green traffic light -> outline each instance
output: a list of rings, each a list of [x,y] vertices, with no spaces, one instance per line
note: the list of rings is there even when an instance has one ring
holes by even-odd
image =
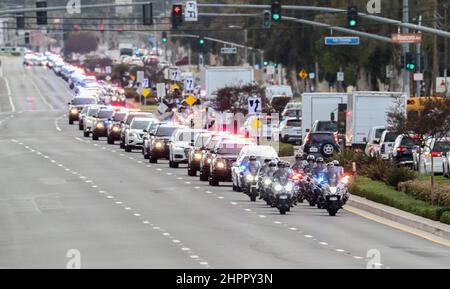
[[[357,21],[353,19],[354,20],[350,20],[349,22],[349,26],[352,27],[356,27],[357,25]]]
[[[272,14],[272,18],[275,22],[276,21],[280,20],[280,14]]]
[[[167,43],[167,38],[162,38],[162,42],[165,43]]]
[[[268,66],[269,64],[269,63],[266,59],[263,63],[264,66]]]
[[[200,39],[199,42],[200,45],[204,45],[205,44],[205,40],[204,39]]]

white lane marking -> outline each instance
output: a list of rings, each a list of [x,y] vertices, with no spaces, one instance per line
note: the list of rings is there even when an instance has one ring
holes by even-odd
[[[200,257],[196,255],[191,255],[190,257],[194,259],[198,259]]]
[[[184,247],[180,249],[183,251],[190,251],[190,248]]]
[[[142,214],[135,213],[134,216],[136,217],[140,217],[141,215]]]
[[[336,249],[337,252],[342,253],[346,251],[342,249]]]
[[[33,77],[29,77],[29,78],[31,82],[31,83],[36,90],[39,96],[44,103],[53,111],[55,111],[55,108],[46,100],[41,91],[36,84],[32,78]]]
[[[312,238],[314,236],[310,235],[304,235],[304,237],[308,238]]]
[[[248,209],[244,209],[245,211],[250,212],[253,210],[246,208]]]
[[[8,79],[5,76],[4,78],[6,85],[8,97],[10,104],[11,108],[11,112],[15,112],[16,110],[14,103],[12,99],[12,95],[11,90],[10,88]]]
[[[218,199],[224,199],[224,197],[223,196],[219,196]]]
[[[235,202],[231,202],[231,205],[235,205],[234,206],[238,204]]]
[[[61,132],[62,130],[60,127],[58,122],[59,118],[60,117],[56,118],[55,117],[54,125],[55,123],[55,127],[57,131]]]
[[[363,259],[364,258],[359,256],[355,256],[352,258],[359,260]]]
[[[257,217],[262,218],[266,218],[266,216],[264,215],[260,215]]]
[[[173,243],[180,243],[180,241],[178,240],[172,240]]]
[[[298,229],[294,227],[288,228],[292,231],[297,231]]]
[[[320,245],[326,246],[329,244],[326,242],[319,242]]]

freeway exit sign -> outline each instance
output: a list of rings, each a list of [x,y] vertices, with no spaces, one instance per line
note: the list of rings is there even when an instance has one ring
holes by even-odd
[[[360,43],[360,38],[358,37],[325,37],[325,45],[359,45]]]

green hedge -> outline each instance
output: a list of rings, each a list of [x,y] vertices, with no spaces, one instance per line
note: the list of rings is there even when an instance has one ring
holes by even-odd
[[[280,141],[279,146],[279,156],[282,157],[286,157],[293,156],[294,154],[294,146],[290,144],[282,143]]]
[[[383,204],[427,218],[432,220],[439,221],[443,215],[443,213],[450,210],[450,208],[435,206],[429,204],[421,200],[417,200],[412,196],[402,192],[397,191],[393,188],[379,181],[373,181],[366,177],[360,176],[350,187],[350,193],[369,199],[369,200]]]
[[[443,185],[437,184],[433,193],[432,194],[430,182],[429,180],[422,181],[420,180],[413,180],[400,183],[398,187],[399,191],[401,191],[410,195],[417,199],[421,200],[434,205],[445,207],[450,207],[450,185]]]
[[[447,224],[450,224],[450,211],[447,211],[443,213],[440,219],[440,222]]]

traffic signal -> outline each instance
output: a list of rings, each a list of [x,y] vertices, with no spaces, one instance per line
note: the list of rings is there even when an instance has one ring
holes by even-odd
[[[153,8],[152,3],[148,3],[150,4],[144,4],[143,7],[143,25],[153,25]]]
[[[263,66],[266,67],[269,65],[269,61],[268,60],[264,60],[263,62]]]
[[[267,10],[263,12],[263,28],[270,28],[271,26],[271,12]]]
[[[273,0],[271,6],[271,15],[272,21],[277,22],[281,20],[281,2],[277,0]]]
[[[38,11],[37,13],[36,11],[37,21],[37,25],[47,25],[47,11]],[[47,6],[47,2],[45,1],[38,1],[40,2],[36,2],[36,8],[46,8]]]
[[[205,38],[202,36],[200,36],[199,39],[199,43],[201,46],[205,45]]]
[[[172,21],[172,28],[176,29],[178,26],[182,25],[183,21],[183,5],[179,4],[174,4],[172,7],[172,15],[171,13]]]
[[[347,12],[347,21],[348,27],[353,28],[357,27],[359,18],[358,15],[358,8],[355,6],[349,6]]]
[[[415,71],[416,67],[416,59],[415,54],[408,52],[407,54],[406,52],[405,62],[405,66],[406,70],[413,71]]]
[[[21,14],[16,16],[16,28],[19,29],[24,29],[25,27],[25,19],[23,14]]]
[[[167,32],[162,32],[162,43],[167,43],[168,41],[168,39]]]
[[[25,32],[24,36],[24,40],[25,44],[30,44],[30,34],[29,32]]]

